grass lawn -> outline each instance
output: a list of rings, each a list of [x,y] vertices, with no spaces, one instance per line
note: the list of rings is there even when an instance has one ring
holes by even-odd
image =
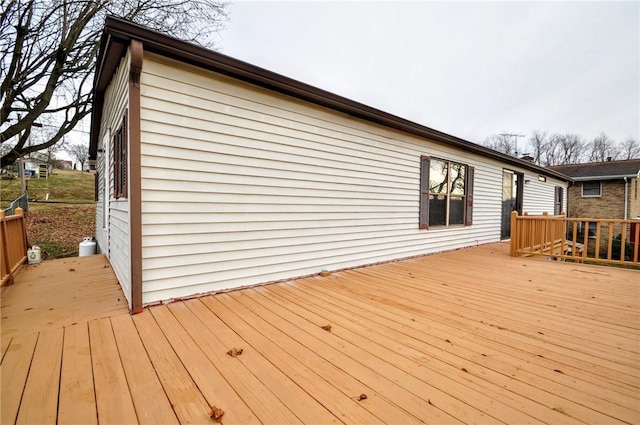
[[[94,203],[94,173],[69,170],[54,170],[54,173],[46,179],[42,179],[34,178],[27,180],[27,189],[30,199],[35,199],[38,201],[44,201],[49,193],[48,200],[54,202],[77,203]],[[19,197],[21,193],[21,187],[20,178],[10,180],[0,180],[0,207],[5,208],[15,199]]]
[[[66,170],[56,170],[48,179],[28,179],[28,189],[29,199],[36,199],[29,203],[29,211],[26,218],[28,244],[37,245],[42,249],[42,259],[51,259],[78,256],[79,244],[85,237],[95,235],[94,173]],[[20,196],[20,179],[0,180],[0,208],[7,208],[12,200]],[[50,198],[45,201],[47,192]]]

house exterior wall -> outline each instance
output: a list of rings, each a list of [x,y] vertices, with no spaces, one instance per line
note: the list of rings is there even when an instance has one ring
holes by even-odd
[[[500,240],[502,162],[430,142],[225,77],[145,52],[141,81],[142,264],[143,304],[163,300],[317,273],[323,269],[335,270]],[[462,162],[475,168],[473,226],[418,230],[420,155]],[[553,210],[554,186],[563,182],[536,183],[525,189],[525,203],[532,211]]]
[[[624,213],[625,185],[623,180],[603,180],[601,183],[601,196],[597,197],[582,197],[582,188],[583,182],[579,181],[569,188],[569,198],[568,213],[569,217],[584,218],[599,218],[620,219],[624,218]]]
[[[524,179],[525,179],[524,190],[523,211],[531,215],[539,215],[546,212],[551,215],[555,212],[555,187],[559,186],[563,188],[562,211],[567,212],[567,183],[547,177],[546,181],[542,182],[538,179],[539,175],[525,172]]]
[[[98,160],[96,167],[98,174],[98,199],[96,203],[96,239],[100,252],[105,254],[109,259],[115,273],[131,306],[131,292],[130,239],[129,202],[125,199],[115,199],[113,195],[114,176],[112,167],[114,154],[111,139],[112,133],[117,129],[128,106],[129,53],[127,53],[120,63],[105,93],[102,119],[100,130],[101,149],[104,149],[104,154]],[[105,200],[105,185],[108,185],[107,195]],[[106,206],[107,212],[103,211]]]

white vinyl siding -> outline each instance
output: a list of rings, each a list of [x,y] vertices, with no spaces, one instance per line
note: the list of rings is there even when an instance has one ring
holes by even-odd
[[[555,179],[551,177],[547,177],[546,182],[539,181],[538,174],[533,174],[525,171],[524,197],[523,204],[523,211],[532,215],[539,215],[545,212],[552,216],[555,209],[555,187],[559,186],[563,188],[563,207],[562,211],[567,212],[567,183],[563,181]]]
[[[114,181],[113,168],[113,144],[110,139],[108,145],[97,165],[100,174],[99,185],[99,199],[96,205],[96,239],[101,252],[107,255],[130,306],[131,306],[130,250],[130,232],[129,205],[127,201],[115,200],[113,194]],[[103,141],[105,137],[111,137],[122,122],[122,118],[128,105],[129,53],[122,60],[105,92],[104,103],[99,140]],[[107,191],[108,197],[106,204],[108,209],[106,216],[108,220],[105,227],[104,219],[103,202],[105,180],[110,183]],[[104,172],[108,172],[108,181],[104,177]],[[97,148],[104,149],[102,144]]]
[[[335,270],[500,240],[502,163],[437,144],[208,72],[146,53],[141,80],[141,129],[143,304],[203,293],[317,273],[323,269]],[[420,159],[422,154],[475,166],[473,226],[418,230]],[[553,187],[551,183],[549,203],[553,206]]]

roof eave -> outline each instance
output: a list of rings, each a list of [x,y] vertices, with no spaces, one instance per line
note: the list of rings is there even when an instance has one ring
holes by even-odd
[[[622,175],[616,175],[594,176],[590,176],[572,177],[574,181],[585,181],[608,180],[621,180],[625,178],[637,178],[639,174],[626,174]]]
[[[105,27],[101,50],[107,52],[99,58],[100,68],[96,70],[96,78],[94,88],[94,107],[99,93],[103,93],[115,68],[113,57],[122,55],[122,51],[109,46],[116,41],[126,47],[132,38],[141,41],[146,51],[152,52],[210,70],[271,90],[347,114],[362,119],[450,146],[497,160],[515,166],[523,168],[567,182],[574,181],[569,176],[493,150],[390,114],[270,71],[190,43],[184,42],[119,18],[107,17]],[[101,111],[94,109],[96,113],[92,120],[90,151],[90,157],[94,159],[97,149]]]

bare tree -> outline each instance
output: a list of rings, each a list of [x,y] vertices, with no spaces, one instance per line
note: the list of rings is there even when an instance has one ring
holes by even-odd
[[[559,143],[559,148],[561,156],[560,160],[562,164],[572,164],[581,162],[582,156],[586,145],[581,136],[568,133],[570,134],[559,135],[558,139]]]
[[[3,0],[0,15],[0,111],[0,145],[10,144],[11,149],[3,148],[0,166],[11,164],[18,158],[28,153],[43,150],[57,143],[85,117],[91,112],[92,97],[91,88],[104,18],[109,13],[189,41],[212,47],[214,34],[221,29],[226,17],[226,3],[222,0],[148,0],[144,1],[110,0],[85,1],[71,0]],[[57,131],[46,142],[30,146],[26,144],[32,131],[35,123],[45,116],[55,123]]]
[[[507,135],[497,134],[488,137],[482,144],[484,146],[497,151],[508,155],[515,156],[516,154],[516,148],[514,142],[513,137]]]
[[[84,164],[88,161],[89,155],[89,149],[86,143],[80,144],[73,144],[69,146],[66,151],[80,164],[80,170],[84,172]]]
[[[602,132],[588,144],[589,154],[588,161],[595,162],[604,162],[610,158],[614,160],[618,158],[620,154],[620,151],[613,140],[608,137],[604,132]]]
[[[630,137],[620,144],[622,159],[628,159],[626,160],[640,158],[640,145],[637,140]]]
[[[534,163],[541,165],[542,163],[543,153],[547,146],[547,138],[548,134],[544,131],[534,130],[529,140],[529,142],[533,150],[532,155],[534,159]]]
[[[561,147],[563,138],[563,135],[557,134],[553,134],[548,137],[542,148],[541,162],[543,166],[552,166],[559,165],[563,164],[562,159],[562,151]]]

